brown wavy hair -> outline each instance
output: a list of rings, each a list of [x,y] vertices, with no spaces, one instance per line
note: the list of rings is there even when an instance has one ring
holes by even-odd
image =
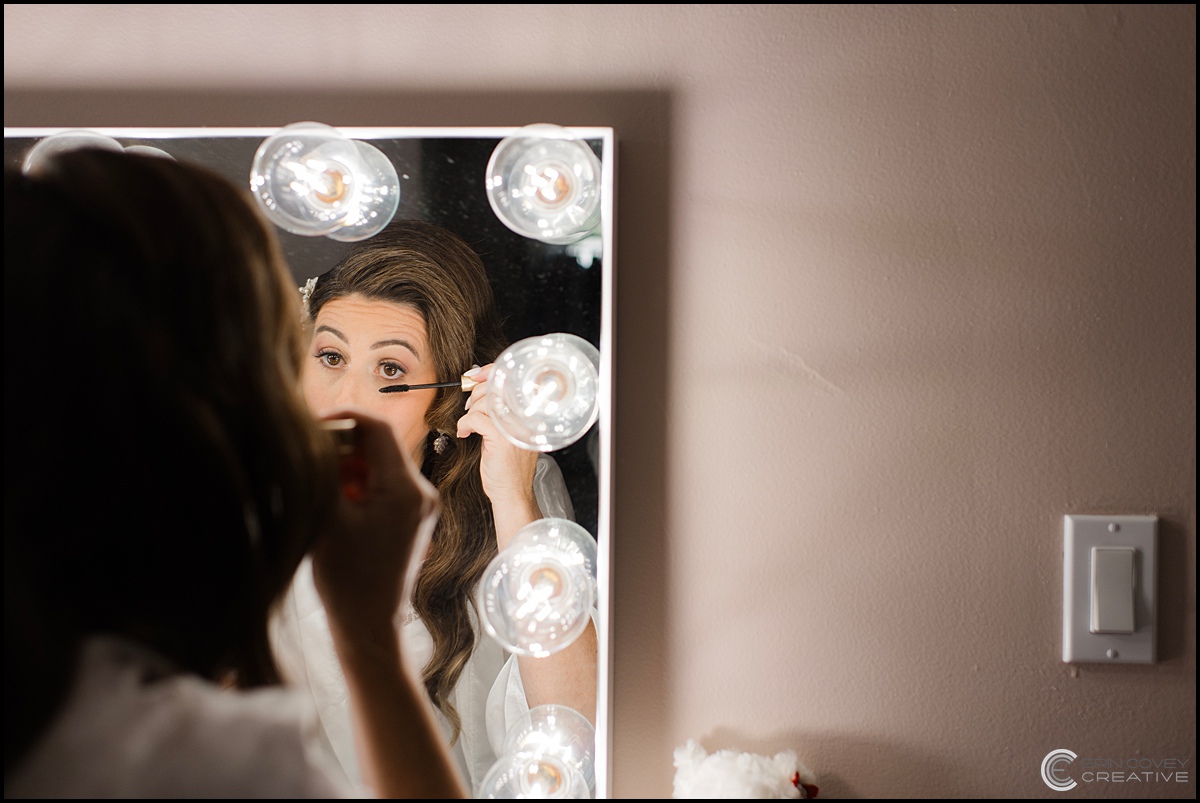
[[[423,316],[438,381],[453,381],[474,365],[491,363],[505,347],[504,335],[485,267],[476,252],[453,232],[431,223],[401,219],[353,249],[336,267],[319,278],[309,299],[309,322],[314,322],[322,305],[350,294],[411,306]],[[464,440],[453,437],[467,397],[457,389],[440,389],[425,418],[431,432],[426,444],[422,470],[439,491],[442,512],[414,591],[414,610],[424,621],[433,639],[433,656],[422,672],[427,694],[452,725],[455,740],[461,729],[461,718],[449,698],[480,636],[470,622],[474,588],[497,551],[494,521],[480,475],[481,440],[476,434]],[[432,444],[438,433],[448,433],[454,446],[439,456]]]

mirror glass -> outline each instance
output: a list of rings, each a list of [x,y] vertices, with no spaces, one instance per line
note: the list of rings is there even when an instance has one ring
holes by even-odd
[[[543,242],[519,235],[499,220],[489,203],[485,183],[488,161],[499,143],[519,128],[336,128],[351,139],[368,141],[389,158],[399,178],[400,196],[395,218],[429,221],[454,231],[475,249],[487,266],[509,344],[534,336],[560,332],[577,335],[594,345],[600,352],[600,418],[582,439],[551,453],[564,474],[577,521],[597,542],[599,668],[596,733],[595,795],[607,795],[610,694],[609,681],[610,585],[610,496],[612,417],[612,351],[614,144],[612,128],[594,127],[568,129],[594,151],[601,165],[601,212],[599,228],[583,239],[566,245]],[[204,164],[250,191],[249,176],[257,147],[279,128],[213,129],[88,129],[115,139],[124,146],[142,145],[160,149],[176,159]],[[275,228],[298,287],[332,267],[355,243],[294,234]],[[19,168],[30,149],[42,139],[66,129],[5,129],[5,165]]]

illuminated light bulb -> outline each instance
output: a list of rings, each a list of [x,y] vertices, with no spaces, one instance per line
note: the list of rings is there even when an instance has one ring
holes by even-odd
[[[170,159],[173,161],[175,160],[173,156],[167,152],[159,148],[147,145],[134,144],[124,147],[125,152]]]
[[[555,244],[573,243],[590,235],[600,224],[600,162],[588,144],[563,127],[547,124],[537,124],[522,128],[499,143],[489,159],[485,179],[488,200],[495,214],[509,229],[525,237]]]
[[[89,130],[75,129],[52,134],[38,141],[27,154],[22,165],[22,172],[29,175],[36,175],[43,169],[47,160],[58,153],[85,148],[97,148],[120,153],[124,148],[116,139]]]
[[[526,165],[524,169],[529,177],[525,185],[522,189],[525,194],[533,197],[535,201],[549,208],[559,206],[569,199],[574,186],[564,171],[564,165],[543,163],[536,165]]]
[[[522,528],[488,566],[479,585],[478,606],[486,633],[509,652],[536,657],[549,656],[568,646],[583,633],[590,619],[595,597],[596,545],[591,535],[581,526],[566,519],[542,518]]]
[[[568,333],[554,333],[522,340],[511,346],[497,359],[489,378],[488,413],[500,432],[512,443],[526,450],[548,452],[563,448],[580,439],[597,420],[599,412],[599,351],[584,338]]]
[[[520,778],[522,790],[531,796],[542,797],[559,797],[566,787],[568,770],[562,763],[547,757],[530,757]]]
[[[512,726],[506,736],[501,754],[480,783],[480,797],[495,799],[529,798],[584,799],[592,797],[594,782],[595,729],[581,713],[565,706],[549,704],[533,707]]]
[[[480,784],[479,797],[485,799],[590,799],[591,791],[578,772],[553,756],[530,753],[504,754],[489,770]]]
[[[532,708],[506,734],[503,752],[507,754],[527,754],[551,756],[569,768],[579,773],[589,789],[594,788],[595,729],[581,713],[566,706],[554,704],[547,704]]]
[[[382,151],[366,142],[355,139],[354,144],[357,150],[359,170],[353,177],[358,183],[358,203],[342,222],[340,227],[327,235],[331,239],[348,242],[363,240],[381,231],[392,220],[398,207],[400,194],[399,183],[394,166]]]
[[[138,144],[123,146],[117,139],[92,131],[79,129],[59,132],[43,138],[31,148],[23,161],[22,170],[26,174],[35,175],[43,168],[48,158],[62,152],[86,148],[96,148],[116,152],[125,152],[166,158],[174,161],[174,157],[162,149],[148,145]]]
[[[327,236],[332,239],[351,242],[368,238],[384,228],[392,219],[399,204],[399,181],[393,165],[379,149],[365,142],[347,138],[334,128],[319,123],[303,122],[286,126],[260,144],[251,167],[250,186],[263,213],[279,227],[294,234],[309,236]]]

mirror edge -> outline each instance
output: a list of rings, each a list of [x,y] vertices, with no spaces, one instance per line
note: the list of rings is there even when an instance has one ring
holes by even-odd
[[[614,712],[613,663],[613,584],[612,579],[614,539],[613,524],[613,484],[614,410],[615,279],[615,208],[616,145],[614,128],[600,129],[603,142],[601,231],[602,243],[601,329],[600,334],[601,376],[607,379],[601,383],[600,413],[596,426],[600,427],[597,538],[604,537],[604,544],[598,544],[597,573],[599,631],[598,636],[596,799],[610,798],[613,779],[613,716]]]
[[[598,674],[597,678],[596,777],[595,798],[602,799],[610,797],[613,778],[613,629],[612,615],[613,521],[614,372],[615,282],[615,189],[616,163],[615,131],[611,126],[564,126],[583,139],[599,139],[603,142],[601,219],[602,255],[601,317],[600,330],[601,376],[605,377],[596,425],[599,429],[597,537],[605,540],[597,544]],[[267,136],[278,127],[174,127],[4,126],[4,137],[38,138],[77,128],[111,136],[137,139],[242,136]],[[515,132],[520,126],[484,127],[354,126],[338,128],[349,137],[356,139],[382,138],[401,130],[408,136],[439,137],[503,137]]]

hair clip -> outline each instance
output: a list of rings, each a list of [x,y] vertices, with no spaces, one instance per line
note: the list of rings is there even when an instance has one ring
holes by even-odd
[[[303,310],[306,316],[309,314],[309,300],[314,290],[319,277],[310,277],[303,286],[298,288],[301,296]]]

